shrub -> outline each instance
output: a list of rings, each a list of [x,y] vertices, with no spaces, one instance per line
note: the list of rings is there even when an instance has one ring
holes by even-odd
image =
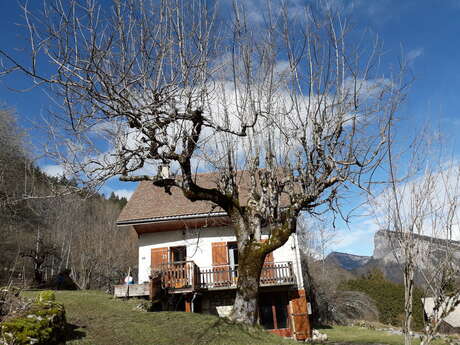
[[[0,333],[1,337],[5,344],[24,345],[28,344],[43,345],[53,345],[63,343],[66,323],[65,316],[65,310],[62,304],[54,302],[54,293],[46,291],[40,293],[35,303],[25,312],[18,316],[6,319],[1,325]]]
[[[37,297],[37,302],[41,303],[42,302],[54,302],[55,300],[55,294],[53,291],[49,290],[45,290],[45,291],[40,292]]]
[[[346,291],[360,291],[365,293],[374,300],[379,312],[379,320],[380,322],[397,326],[401,326],[404,319],[404,285],[393,283],[385,279],[383,273],[377,269],[368,274],[357,279],[347,281],[341,284],[339,288]],[[422,299],[423,295],[420,289],[414,288],[413,313],[414,329],[423,329],[423,310]]]

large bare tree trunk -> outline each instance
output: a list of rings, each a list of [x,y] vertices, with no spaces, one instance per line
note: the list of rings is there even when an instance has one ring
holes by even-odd
[[[242,266],[238,266],[238,283],[236,291],[235,303],[233,305],[232,320],[249,324],[255,324],[257,320],[257,306],[259,291],[259,282],[260,272],[262,268],[262,264],[247,262]]]
[[[249,209],[245,209],[248,211],[244,216],[235,210],[231,212],[233,222],[238,240],[238,251],[239,255],[238,268],[238,279],[236,295],[231,316],[232,321],[240,322],[254,325],[257,321],[259,288],[260,278],[266,255],[285,244],[296,227],[296,218],[290,218],[284,224],[272,228],[270,236],[267,240],[262,240],[262,224],[259,217]]]
[[[239,257],[238,277],[238,281],[236,295],[231,317],[233,321],[242,322],[248,324],[255,324],[257,320],[257,311],[260,276],[263,264],[263,259],[260,254],[257,254],[253,252],[248,252],[244,255],[243,253],[243,258]]]

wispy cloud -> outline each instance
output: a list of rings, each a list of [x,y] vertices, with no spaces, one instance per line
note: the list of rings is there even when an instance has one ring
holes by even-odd
[[[408,64],[411,65],[413,64],[415,60],[424,54],[424,48],[421,47],[410,50],[406,55],[406,59]]]
[[[65,172],[64,168],[60,165],[44,165],[46,166],[42,166],[41,169],[43,172],[49,176],[54,177],[60,177],[65,176]]]
[[[460,166],[458,161],[454,160],[440,161],[436,170],[425,169],[425,173],[406,182],[399,183],[394,191],[390,188],[385,190],[371,202],[375,215],[375,220],[383,228],[388,227],[393,228],[395,214],[397,214],[397,226],[402,226],[404,230],[409,229],[414,232],[423,235],[440,238],[460,239],[460,210],[457,205],[460,198],[460,180],[459,176]]]
[[[128,201],[134,192],[133,190],[123,189],[116,189],[118,190],[113,190],[114,194],[118,196],[119,198],[123,198],[124,196]]]
[[[351,253],[359,255],[372,255],[373,241],[373,236],[379,229],[373,219],[367,217],[360,221],[351,223],[349,228],[338,229],[336,232],[336,237],[331,245],[331,249],[338,251]]]

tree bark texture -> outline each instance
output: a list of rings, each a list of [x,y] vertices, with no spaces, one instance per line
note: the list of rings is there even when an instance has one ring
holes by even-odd
[[[238,273],[238,279],[236,295],[231,318],[233,321],[249,324],[255,324],[257,320],[259,285],[260,274],[263,264],[263,260],[260,255],[255,255],[254,253],[250,253],[245,255],[243,260],[239,262]]]
[[[414,279],[414,268],[413,257],[409,254],[406,259],[404,270],[404,279],[405,295],[405,299],[404,306],[405,310],[404,329],[405,345],[410,345],[412,342],[412,328],[413,306],[413,301]]]

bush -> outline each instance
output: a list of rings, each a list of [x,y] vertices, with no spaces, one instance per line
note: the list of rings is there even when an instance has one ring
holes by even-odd
[[[393,283],[385,279],[382,272],[376,269],[367,275],[357,279],[347,281],[341,284],[339,288],[345,291],[360,291],[365,293],[374,300],[379,312],[379,320],[380,322],[397,326],[402,326],[404,318],[404,285]],[[423,329],[423,310],[422,299],[423,295],[420,289],[414,288],[413,313],[414,329]]]
[[[54,302],[55,300],[55,294],[53,291],[47,290],[39,293],[37,297],[37,301],[38,303],[47,302]]]
[[[5,344],[24,345],[28,344],[43,345],[53,345],[62,343],[64,338],[66,325],[65,314],[65,310],[62,304],[54,302],[54,293],[50,291],[45,291],[40,293],[35,303],[25,312],[18,316],[6,319],[1,325],[0,333],[1,337]]]

